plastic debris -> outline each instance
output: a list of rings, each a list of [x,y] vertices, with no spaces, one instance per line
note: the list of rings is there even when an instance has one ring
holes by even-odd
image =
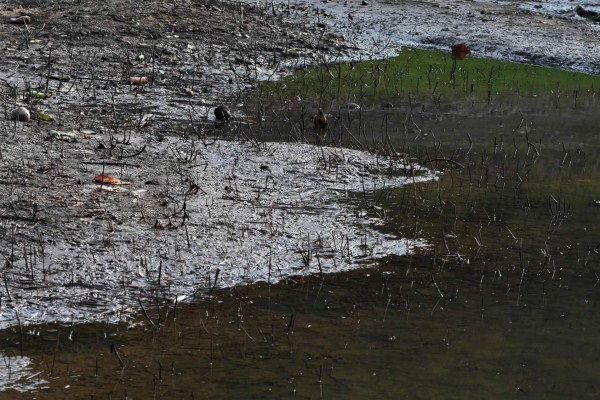
[[[326,114],[324,113],[322,109],[319,109],[317,114],[313,116],[313,128],[314,132],[321,132],[326,131],[328,127],[328,123]]]
[[[465,59],[467,55],[469,55],[470,51],[468,47],[465,43],[458,43],[460,44],[453,45],[451,46],[452,54],[452,59],[455,60],[463,60]]]
[[[50,122],[54,120],[54,118],[52,115],[42,112],[38,112],[36,115],[37,119],[41,121],[43,121]]]
[[[66,131],[56,130],[52,130],[49,132],[49,136],[52,140],[53,139],[61,140],[69,142],[75,142],[79,139],[80,135],[81,134],[77,131],[73,130]]]
[[[34,98],[42,99],[46,99],[50,97],[47,93],[34,90],[31,90],[30,92],[30,96]]]
[[[49,77],[50,79],[62,81],[68,81],[70,80],[70,76],[67,74],[61,73],[59,74],[51,74]]]
[[[14,24],[26,24],[30,23],[31,18],[27,15],[23,15],[18,17],[10,18],[10,22]]]

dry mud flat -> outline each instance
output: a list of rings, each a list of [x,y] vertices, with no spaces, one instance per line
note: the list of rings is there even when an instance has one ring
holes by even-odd
[[[244,91],[263,75],[287,73],[291,65],[319,62],[322,53],[347,51],[344,44],[321,32],[310,32],[278,19],[283,11],[273,7],[264,10],[212,2],[59,2],[39,7],[33,1],[3,8],[1,30],[3,59],[0,67],[4,112],[0,150],[0,249],[2,256],[0,276],[0,327],[49,321],[79,322],[92,320],[121,321],[139,309],[139,301],[180,301],[211,288],[261,280],[278,281],[290,274],[323,273],[343,270],[387,254],[403,254],[421,243],[380,234],[362,215],[345,201],[348,191],[368,190],[434,178],[432,173],[404,164],[404,160],[387,160],[356,151],[296,144],[268,144],[254,139],[257,127],[240,112]],[[221,101],[238,106],[236,119],[227,126],[213,122],[212,111]],[[10,121],[11,110],[20,103],[31,109],[31,122]],[[96,184],[96,175],[108,175],[120,180],[121,185]],[[144,87],[127,84],[130,77],[146,77],[149,82]],[[57,139],[48,137],[51,130],[76,130]],[[221,135],[243,139],[226,141],[214,139]],[[10,20],[27,14],[28,22]],[[54,121],[44,121],[42,114],[54,116]]]

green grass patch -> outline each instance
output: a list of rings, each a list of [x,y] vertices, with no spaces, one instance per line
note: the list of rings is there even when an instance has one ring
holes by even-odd
[[[294,75],[282,80],[274,86],[277,94],[285,98],[299,95],[303,97],[326,99],[335,97],[362,98],[374,98],[392,95],[419,95],[488,96],[502,94],[515,94],[523,96],[533,96],[546,93],[563,93],[570,92],[574,94],[597,91],[600,87],[600,77],[586,74],[518,63],[471,57],[461,60],[453,60],[450,52],[404,48],[397,56],[390,59],[326,65],[297,71]]]

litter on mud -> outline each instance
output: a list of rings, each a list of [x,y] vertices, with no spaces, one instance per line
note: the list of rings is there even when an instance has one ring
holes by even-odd
[[[95,178],[95,182],[98,183],[102,184],[119,185],[129,185],[132,183],[124,181],[107,175],[97,175]]]

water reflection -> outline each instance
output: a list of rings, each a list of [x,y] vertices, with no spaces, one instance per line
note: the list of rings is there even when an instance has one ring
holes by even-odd
[[[0,392],[9,392],[13,391],[20,392],[29,392],[46,387],[47,382],[41,376],[42,372],[35,372],[29,357],[13,356],[0,352]]]
[[[103,325],[74,326],[72,340],[61,340],[59,344],[36,337],[28,341],[26,349],[39,364],[54,365],[52,388],[65,388],[74,397],[179,398],[240,398],[251,399],[295,397],[306,398],[506,398],[515,394],[554,399],[598,397],[598,356],[595,345],[600,320],[594,309],[600,300],[592,277],[565,277],[544,283],[527,280],[520,284],[520,275],[513,270],[481,274],[448,265],[437,272],[435,278],[439,291],[432,285],[429,255],[389,259],[379,268],[308,278],[296,285],[255,285],[218,293],[214,297],[201,299],[196,304],[180,306],[157,330],[146,323],[146,328]],[[55,396],[51,391],[41,391],[35,396],[41,399]],[[40,327],[41,331],[56,337],[55,327]],[[149,317],[156,318],[156,310],[149,310]],[[122,368],[114,350],[124,363]]]

